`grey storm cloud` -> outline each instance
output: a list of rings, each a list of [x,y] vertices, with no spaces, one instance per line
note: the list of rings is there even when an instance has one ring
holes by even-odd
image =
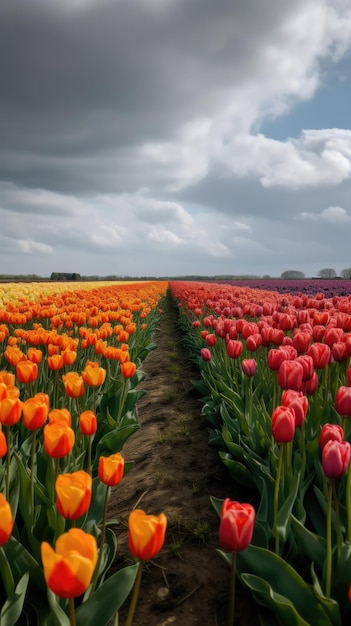
[[[327,128],[301,128],[295,137],[289,135],[289,116],[300,103],[312,102],[318,108],[318,93],[330,70],[349,55],[351,44],[351,12],[348,0],[262,0],[71,0],[1,0],[0,7],[0,266],[9,273],[42,272],[44,257],[46,270],[78,271],[83,274],[168,274],[265,273],[278,274],[291,265],[314,274],[320,265],[351,265],[343,248],[349,235],[351,168],[351,128],[339,128],[336,118]],[[265,120],[286,119],[286,137],[281,141],[260,132]]]

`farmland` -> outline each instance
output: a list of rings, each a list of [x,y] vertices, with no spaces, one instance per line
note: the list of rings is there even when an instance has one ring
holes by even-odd
[[[252,594],[260,619],[272,624],[312,624],[316,614],[321,625],[346,624],[350,617],[351,572],[351,427],[351,302],[346,281],[277,281],[281,288],[267,280],[253,283],[161,281],[140,283],[3,285],[0,294],[1,385],[0,416],[3,435],[1,477],[5,508],[9,503],[12,519],[3,529],[2,551],[7,577],[3,578],[2,623],[6,624],[6,614],[16,615],[18,624],[30,614],[32,623],[82,624],[89,610],[105,623],[119,610],[126,620],[134,581],[143,568],[145,584],[152,573],[153,588],[165,586],[169,602],[162,607],[170,618],[182,607],[190,625],[197,622],[190,609],[205,603],[197,586],[180,590],[177,599],[166,572],[179,549],[177,576],[190,544],[194,561],[197,549],[214,552],[221,583],[210,603],[213,616],[224,623],[229,601],[227,584],[235,553],[235,572],[239,582],[236,616],[245,605],[243,600]],[[114,533],[107,521],[106,511],[118,511],[121,490],[121,514],[129,538],[127,507],[160,505],[167,518],[167,530],[155,554],[148,554],[148,558],[164,565],[164,582],[127,552],[130,540],[121,534],[123,562],[119,562]],[[84,593],[68,597],[57,581],[54,586],[43,557],[57,539],[76,527],[93,538],[100,556]],[[174,510],[174,478],[161,449],[170,444],[172,464],[194,476],[192,492],[181,490],[183,501],[201,501],[201,530],[187,508],[185,530],[179,507]],[[82,503],[76,511],[67,510],[55,484],[83,471]],[[112,483],[101,481],[100,459],[116,458],[125,468],[121,484],[106,510]],[[145,402],[148,364],[154,356],[171,383],[150,393],[151,410]],[[146,465],[151,443],[133,466],[127,452],[135,457],[143,441],[143,415],[161,462],[155,482],[155,464]],[[233,543],[238,504],[254,514],[246,540]],[[201,470],[205,484],[189,465],[195,450],[204,449],[207,460]],[[170,412],[178,401],[171,387],[178,380],[192,411],[183,413],[181,400],[175,415]],[[159,353],[160,328],[173,329],[172,346]],[[140,498],[123,495],[123,486],[136,490],[138,463],[143,467]],[[57,418],[64,440],[47,438],[47,429]],[[164,421],[149,418],[156,397]],[[153,607],[139,611],[148,621],[162,609]],[[179,341],[188,364],[183,370],[177,359]],[[211,479],[210,467],[221,474],[221,487]],[[104,615],[100,615],[96,598],[106,598]],[[122,590],[118,599],[109,596],[116,582]],[[172,312],[167,326],[162,326],[165,314]],[[174,549],[183,532],[187,540]],[[155,501],[146,494],[149,490],[158,495]],[[196,528],[200,538],[189,540]],[[192,403],[189,378],[195,395]],[[161,510],[147,511],[159,517]],[[198,588],[211,584],[207,578]],[[148,599],[141,593],[142,605]]]

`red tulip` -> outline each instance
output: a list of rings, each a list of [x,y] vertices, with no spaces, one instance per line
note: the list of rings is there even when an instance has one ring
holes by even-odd
[[[274,371],[278,371],[283,361],[287,360],[288,356],[284,349],[278,349],[274,348],[270,350],[269,350],[267,358],[267,364],[270,370]]]
[[[342,386],[338,389],[335,400],[335,408],[339,415],[344,416],[351,416],[351,387]]]
[[[243,345],[241,341],[237,340],[229,340],[227,344],[227,353],[230,358],[234,359],[238,358],[241,354],[243,349]]]
[[[300,330],[295,333],[293,337],[292,342],[293,347],[297,350],[298,353],[302,353],[307,352],[308,349],[310,345],[312,336],[311,333],[307,332],[301,332]]]
[[[319,437],[319,445],[320,449],[323,449],[327,442],[331,440],[341,442],[343,441],[344,433],[343,429],[340,425],[332,424],[327,423],[323,425]]]
[[[225,550],[236,552],[242,551],[248,547],[251,542],[254,528],[255,516],[255,510],[251,504],[232,501],[228,498],[223,501],[220,515],[219,540],[221,547]]]
[[[302,394],[296,391],[291,390],[283,391],[282,398],[282,406],[288,407],[293,409],[295,414],[295,426],[296,428],[301,426],[305,420],[308,408],[308,398]]]
[[[315,369],[323,369],[328,366],[330,359],[331,351],[329,346],[325,344],[321,343],[315,342],[308,348],[307,354],[312,357]]]
[[[283,361],[278,371],[278,382],[279,386],[283,389],[292,389],[298,391],[302,390],[303,378],[303,369],[302,364],[295,360],[287,360]]]
[[[242,365],[242,369],[245,375],[249,377],[253,377],[255,375],[257,367],[257,363],[255,359],[243,359],[241,365]]]
[[[295,414],[294,409],[287,407],[282,406],[278,406],[273,412],[272,417],[272,433],[274,438],[277,443],[285,443],[293,440],[295,432]]]
[[[211,359],[211,351],[207,348],[203,348],[200,350],[201,358],[205,361],[210,361]]]
[[[302,377],[303,382],[305,382],[311,379],[313,375],[314,371],[314,366],[312,357],[307,355],[299,355],[296,359],[297,362],[301,363],[301,364],[303,368],[303,379]]]
[[[215,334],[213,333],[210,334],[208,333],[205,339],[207,346],[212,347],[216,344],[217,340],[217,338]]]
[[[324,446],[322,452],[322,465],[325,476],[329,478],[339,478],[346,473],[350,462],[351,454],[351,446],[349,442],[345,441],[340,442],[333,440],[329,440]]]

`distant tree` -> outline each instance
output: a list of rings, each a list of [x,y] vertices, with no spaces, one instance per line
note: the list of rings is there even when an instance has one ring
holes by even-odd
[[[346,268],[342,270],[341,269],[340,275],[345,279],[351,279],[351,268]]]
[[[282,273],[280,277],[282,279],[289,280],[304,279],[306,275],[302,272],[297,270],[287,270]]]
[[[323,268],[325,269],[321,269],[318,273],[318,275],[320,278],[329,279],[335,278],[337,275],[336,271],[334,269],[330,268]]]

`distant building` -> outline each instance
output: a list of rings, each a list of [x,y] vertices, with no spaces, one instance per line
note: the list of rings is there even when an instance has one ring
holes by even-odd
[[[56,272],[52,272],[50,279],[53,281],[74,281],[81,280],[81,277],[79,273]]]

